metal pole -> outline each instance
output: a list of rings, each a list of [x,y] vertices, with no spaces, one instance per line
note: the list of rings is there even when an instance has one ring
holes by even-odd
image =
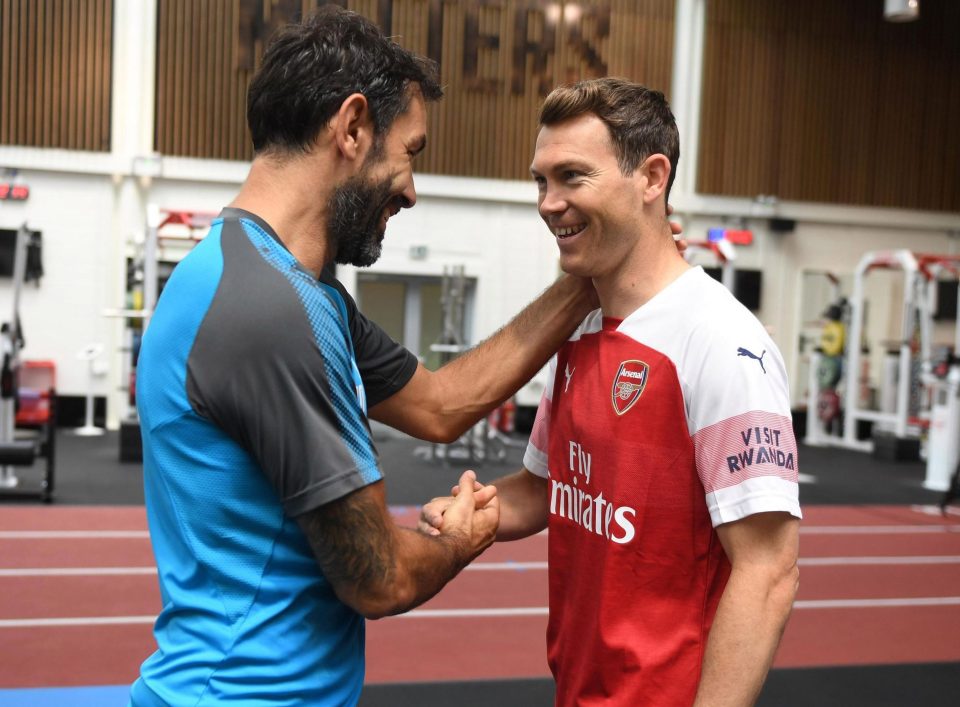
[[[915,259],[912,254],[900,252],[900,260],[904,273],[904,302],[903,307],[900,352],[900,359],[898,363],[898,389],[896,407],[895,433],[898,438],[906,438],[910,399],[911,369],[911,342],[916,316],[916,286],[917,280],[920,276]]]
[[[810,355],[807,385],[808,385],[806,421],[806,435],[805,444],[812,446],[820,446],[824,444],[822,428],[818,413],[818,393],[819,385],[817,371],[821,358],[821,354],[815,350]]]
[[[158,232],[161,221],[161,213],[156,204],[148,204],[147,209],[147,225],[143,253],[143,274],[144,278],[143,291],[144,295],[143,304],[143,331],[145,332],[156,305],[158,285],[158,257],[157,253],[158,241]]]
[[[857,396],[858,390],[863,322],[864,277],[872,259],[872,254],[868,253],[862,257],[855,271],[854,287],[850,303],[851,331],[847,346],[846,382],[844,412],[844,443],[851,448],[856,448],[858,442],[856,432],[859,408]]]

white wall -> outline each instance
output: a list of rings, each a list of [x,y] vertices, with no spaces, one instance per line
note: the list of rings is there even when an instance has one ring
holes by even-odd
[[[66,393],[79,394],[86,391],[88,378],[86,362],[77,359],[75,354],[90,343],[109,344],[113,325],[100,314],[104,308],[118,305],[114,292],[123,275],[122,262],[118,262],[115,245],[113,200],[114,188],[109,177],[28,171],[21,174],[21,181],[30,185],[30,200],[22,203],[0,202],[0,228],[17,229],[25,220],[29,227],[42,232],[44,276],[39,286],[30,283],[22,290],[20,310],[26,345],[22,353],[24,358],[54,360],[57,366],[58,388]],[[7,279],[0,282],[0,317],[7,322],[12,316],[12,282]],[[98,394],[106,393],[107,381],[103,378],[95,383]]]

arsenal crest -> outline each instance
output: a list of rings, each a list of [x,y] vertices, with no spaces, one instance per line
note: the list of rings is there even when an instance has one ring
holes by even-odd
[[[613,383],[612,394],[612,401],[615,412],[619,415],[625,414],[637,401],[641,397],[648,378],[649,365],[639,360],[628,360],[621,363]]]

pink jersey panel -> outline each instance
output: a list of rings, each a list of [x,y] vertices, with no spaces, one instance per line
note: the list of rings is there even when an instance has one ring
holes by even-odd
[[[697,432],[694,436],[698,473],[707,493],[734,486],[749,479],[765,476],[775,476],[792,483],[797,483],[797,446],[789,418],[763,411],[751,411],[716,423]]]

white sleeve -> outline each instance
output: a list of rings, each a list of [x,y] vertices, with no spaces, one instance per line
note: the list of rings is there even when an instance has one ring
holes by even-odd
[[[536,475],[545,478],[549,476],[547,455],[553,391],[557,366],[557,359],[556,354],[549,362],[547,381],[539,405],[523,460],[524,467]]]
[[[786,371],[780,352],[757,320],[744,311],[742,319],[731,326],[720,326],[715,322],[697,337],[690,368],[692,379],[686,381],[688,422],[694,444],[697,468],[714,527],[760,512],[783,511],[800,518],[797,461],[797,446],[793,431]]]

